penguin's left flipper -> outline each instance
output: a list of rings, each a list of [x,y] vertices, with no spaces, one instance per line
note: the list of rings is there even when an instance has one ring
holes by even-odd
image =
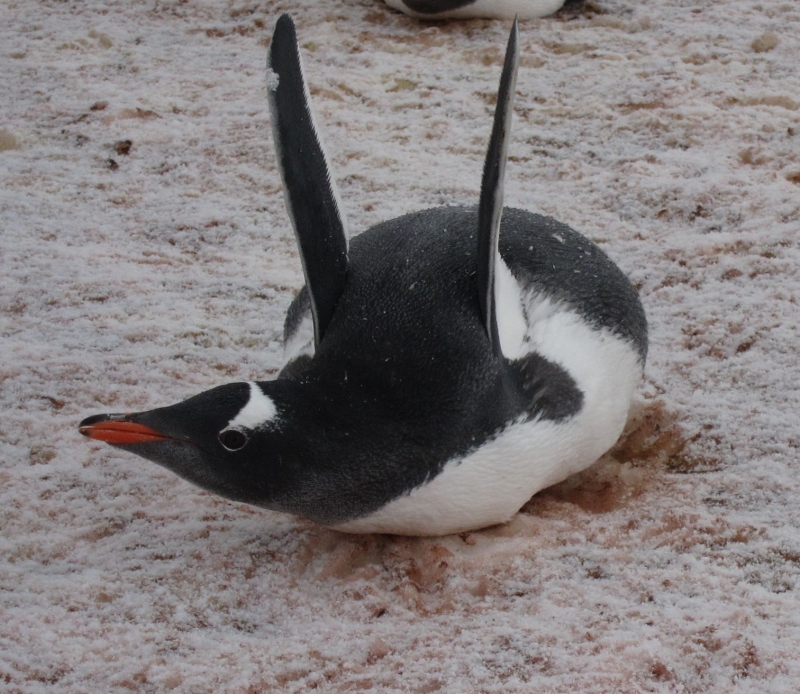
[[[268,63],[268,87],[272,126],[286,204],[297,240],[310,299],[315,349],[323,339],[345,285],[348,261],[347,232],[337,193],[314,120],[304,76],[294,23],[287,13],[278,19],[269,50]]]
[[[283,334],[284,360],[278,378],[284,378],[298,375],[308,367],[314,355],[314,331],[309,292],[307,286],[304,286],[291,302],[286,315]]]

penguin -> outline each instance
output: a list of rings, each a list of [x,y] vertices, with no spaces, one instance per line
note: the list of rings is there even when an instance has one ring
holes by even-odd
[[[476,18],[499,19],[530,19],[542,17],[552,14],[560,9],[566,0],[386,0],[387,5],[418,19],[469,19]]]
[[[80,433],[155,462],[200,487],[232,500],[291,514],[346,532],[434,536],[472,530],[506,522],[537,492],[591,465],[616,442],[625,424],[633,393],[643,374],[648,345],[646,316],[635,287],[598,246],[560,221],[521,209],[503,208],[503,184],[519,57],[518,25],[514,20],[507,48],[477,206],[426,209],[380,223],[350,240],[311,108],[293,20],[285,13],[276,23],[268,57],[268,90],[273,134],[288,212],[298,244],[306,284],[288,308],[284,329],[285,364],[275,380],[225,384],[173,405],[143,412],[94,415],[79,423]]]

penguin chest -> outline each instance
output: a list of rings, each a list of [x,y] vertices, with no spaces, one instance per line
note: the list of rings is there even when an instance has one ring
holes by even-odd
[[[545,297],[530,292],[523,300],[526,326],[515,357],[519,359],[533,352],[560,366],[573,378],[583,397],[581,408],[569,417],[554,420],[538,417],[509,422],[498,434],[467,454],[448,461],[437,475],[370,514],[333,526],[336,530],[358,533],[386,533],[410,535],[442,535],[476,529],[508,521],[535,493],[591,465],[616,442],[625,424],[633,392],[642,375],[641,363],[633,344],[606,329],[599,329],[585,322],[579,314]]]

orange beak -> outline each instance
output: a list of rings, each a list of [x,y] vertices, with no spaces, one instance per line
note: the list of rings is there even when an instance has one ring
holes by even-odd
[[[124,445],[169,440],[171,438],[149,427],[131,421],[110,419],[92,422],[93,417],[82,422],[78,432],[89,438],[111,444],[119,444]]]

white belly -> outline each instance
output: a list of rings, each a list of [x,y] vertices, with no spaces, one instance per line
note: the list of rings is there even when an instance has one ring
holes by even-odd
[[[530,294],[521,299],[525,307],[527,330],[512,359],[533,351],[564,368],[573,378],[584,396],[583,408],[575,416],[559,422],[536,420],[511,424],[497,437],[465,457],[449,461],[438,476],[369,515],[333,527],[338,530],[357,533],[385,533],[415,535],[442,535],[480,528],[507,521],[537,492],[591,465],[616,442],[625,424],[634,390],[641,378],[642,370],[636,351],[630,343],[605,330],[598,330],[586,324],[579,315],[540,295]]]

